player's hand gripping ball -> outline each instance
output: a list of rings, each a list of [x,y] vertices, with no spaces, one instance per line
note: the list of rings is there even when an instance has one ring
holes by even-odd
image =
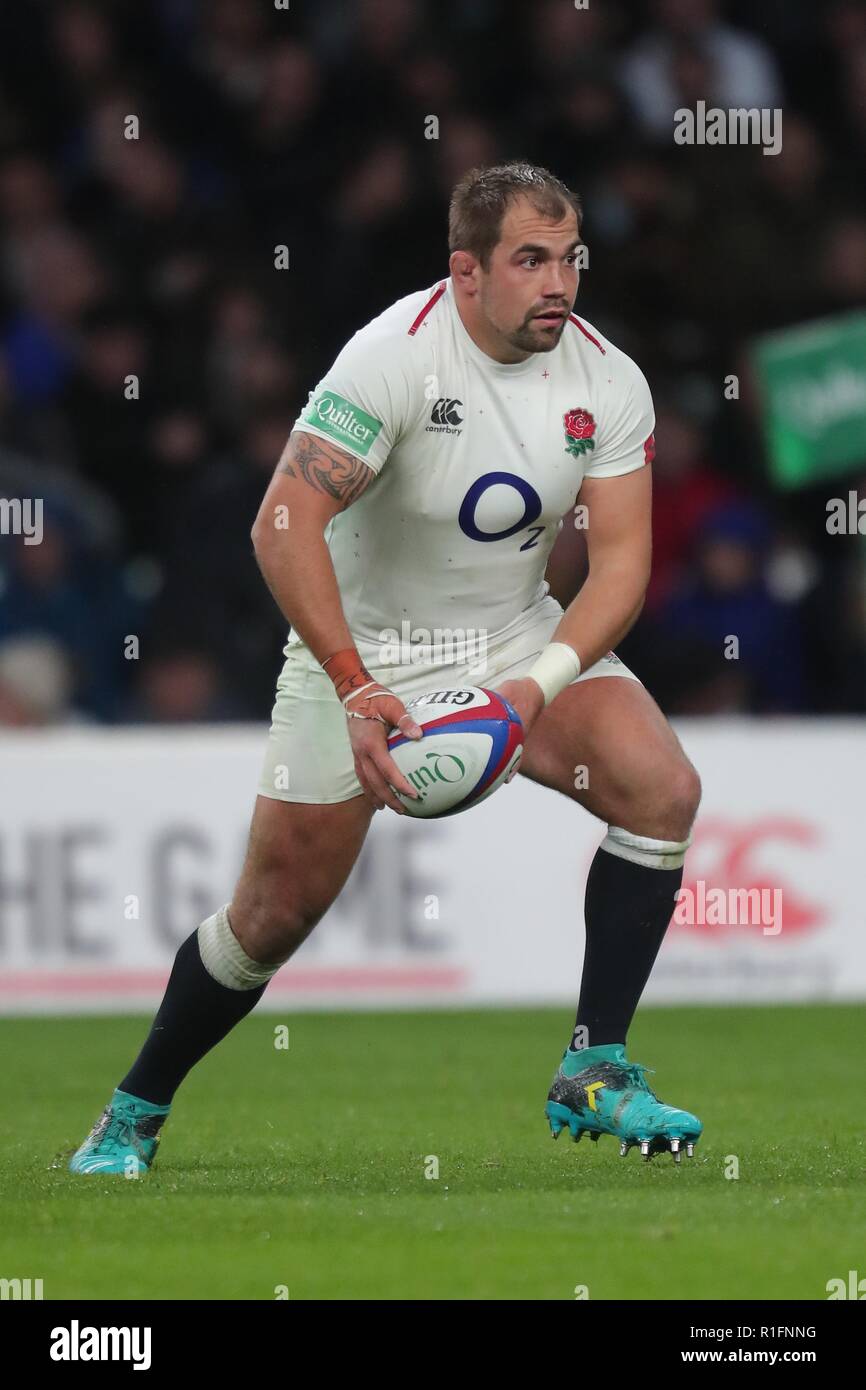
[[[416,800],[400,795],[407,812],[416,817],[433,818],[452,815],[478,804],[515,774],[523,751],[523,727],[517,712],[500,694],[483,688],[468,686],[429,692],[407,702],[406,708],[424,731],[422,740],[411,740],[395,729],[388,739],[388,751],[418,795]]]

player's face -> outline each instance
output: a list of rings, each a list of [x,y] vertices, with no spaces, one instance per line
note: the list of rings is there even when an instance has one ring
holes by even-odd
[[[526,198],[519,198],[510,206],[503,220],[500,240],[492,252],[487,271],[479,272],[479,295],[481,308],[492,330],[512,348],[526,354],[552,350],[559,342],[575,300],[579,281],[578,250],[581,244],[575,212],[571,208],[561,220],[551,221],[539,213]]]

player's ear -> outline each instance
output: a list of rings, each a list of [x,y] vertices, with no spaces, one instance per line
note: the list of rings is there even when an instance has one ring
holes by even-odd
[[[449,258],[449,267],[452,279],[457,284],[467,293],[477,293],[477,271],[479,264],[477,258],[467,251],[454,251]]]

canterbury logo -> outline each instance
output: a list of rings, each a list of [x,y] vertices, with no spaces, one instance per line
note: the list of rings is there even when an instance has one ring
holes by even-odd
[[[459,399],[440,398],[435,403],[431,412],[431,423],[438,425],[446,425],[455,426],[463,423],[463,418],[458,409],[464,404]]]

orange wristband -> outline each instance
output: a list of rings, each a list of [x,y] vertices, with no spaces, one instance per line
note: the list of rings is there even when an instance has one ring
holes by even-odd
[[[355,690],[375,682],[373,678],[364,666],[356,649],[348,648],[337,652],[321,663],[333,682],[339,698],[343,701]]]

